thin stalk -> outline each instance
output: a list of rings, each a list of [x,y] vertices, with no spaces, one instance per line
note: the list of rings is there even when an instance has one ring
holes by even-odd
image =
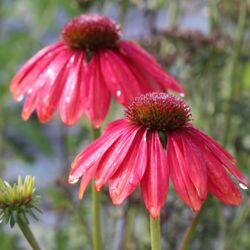
[[[187,250],[190,244],[191,239],[195,232],[196,227],[205,209],[205,204],[203,204],[202,208],[196,213],[189,226],[186,231],[179,247],[179,250]]]
[[[17,223],[24,236],[30,245],[33,250],[41,250],[41,249],[33,234],[28,225],[28,224],[23,221],[24,220],[19,219],[18,218]]]
[[[131,240],[131,236],[133,235],[133,231],[134,227],[133,226],[135,221],[136,209],[136,208],[132,206],[132,207],[129,208],[127,218],[125,231],[125,235],[123,245],[123,250],[128,249],[130,249],[129,244],[130,246]]]
[[[210,16],[210,31],[213,32],[218,31],[219,27],[219,15],[216,1],[215,0],[211,0],[207,2],[209,3],[208,4]]]
[[[96,250],[101,250],[103,249],[102,240],[101,226],[100,217],[100,193],[96,191],[94,186],[94,182],[92,179],[92,188],[91,192],[92,198],[92,218],[93,222],[92,235],[93,249]],[[96,128],[92,127],[92,136],[93,140],[94,140],[100,136],[101,132],[99,128]]]
[[[160,242],[160,218],[154,219],[150,216],[150,227],[151,243],[151,250],[159,250],[161,249]]]
[[[176,1],[169,1],[169,15],[168,24],[168,28],[173,28],[176,24],[177,19],[178,17],[180,5],[179,0],[174,0]]]
[[[237,87],[238,82],[235,78],[235,77],[237,70],[237,66],[240,54],[244,33],[246,23],[247,9],[247,0],[241,0],[240,3],[240,8],[237,27],[235,42],[231,57],[228,74],[228,83],[230,86],[230,94],[229,99],[227,105],[225,121],[225,127],[223,139],[223,145],[226,146],[228,142],[231,127],[232,111],[232,106],[235,99],[235,95]]]

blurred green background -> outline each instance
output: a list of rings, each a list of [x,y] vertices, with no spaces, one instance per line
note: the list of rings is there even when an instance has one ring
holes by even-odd
[[[250,1],[244,0],[123,0],[53,0],[34,1],[30,0],[0,0],[0,168],[1,177],[9,181],[15,181],[18,175],[36,175],[38,193],[42,196],[40,221],[31,225],[44,249],[63,250],[91,249],[90,234],[91,221],[90,214],[90,199],[88,191],[82,201],[77,200],[77,185],[71,187],[67,183],[67,176],[70,162],[79,151],[90,141],[89,128],[90,124],[85,117],[75,126],[68,128],[61,123],[57,115],[48,124],[40,124],[35,114],[26,123],[20,119],[21,103],[14,103],[8,89],[10,80],[22,64],[39,49],[58,40],[62,25],[74,16],[87,12],[98,12],[108,15],[121,23],[123,30],[123,37],[136,41],[157,57],[160,63],[183,84],[187,91],[186,101],[192,106],[194,124],[208,133],[221,143],[238,159],[238,166],[249,179],[250,155]],[[194,235],[190,249],[195,250],[232,250],[250,250],[250,200],[248,191],[243,191],[244,201],[240,207],[225,206],[214,198],[209,198],[208,205]],[[150,249],[149,235],[148,214],[137,192],[120,207],[113,207],[105,187],[102,193],[105,249],[120,250],[140,250]],[[180,241],[193,216],[193,212],[181,201],[171,186],[166,204],[162,210],[161,220],[162,228],[162,249],[177,249]],[[30,249],[23,240],[18,229],[12,231],[8,226],[0,225],[0,250]],[[106,123],[123,115],[123,108],[114,101]]]

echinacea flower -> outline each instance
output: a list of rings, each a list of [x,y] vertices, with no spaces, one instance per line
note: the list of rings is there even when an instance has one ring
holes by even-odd
[[[111,96],[112,95],[121,103],[125,105],[129,103],[131,99],[143,93],[152,92],[164,92],[167,88],[182,94],[184,91],[181,85],[171,76],[161,68],[154,58],[143,49],[134,43],[120,38],[120,25],[109,18],[98,14],[84,14],[74,18],[65,25],[62,30],[61,35],[62,40],[46,47],[33,56],[18,72],[11,81],[10,89],[13,95],[16,100],[21,100],[26,93],[26,98],[22,112],[22,119],[27,120],[35,109],[41,122],[45,122],[49,120],[58,107],[62,121],[68,125],[74,124],[81,116],[85,112],[95,127],[99,127],[107,114],[109,108]]]
[[[90,180],[94,177],[96,191],[100,189],[105,183],[109,182],[109,193],[114,204],[121,204],[140,184],[143,199],[146,207],[153,218],[157,218],[166,199],[170,178],[179,196],[196,212],[200,209],[209,191],[226,204],[237,205],[242,202],[242,196],[237,185],[231,180],[230,175],[234,176],[235,181],[239,182],[242,187],[247,187],[247,181],[234,164],[235,160],[220,144],[203,132],[192,125],[190,109],[182,99],[166,93],[149,93],[138,97],[127,107],[126,118],[120,119],[110,123],[106,128],[104,134],[84,149],[76,158],[72,164],[72,168],[69,178],[69,183],[74,183],[81,178],[79,197],[82,196]]]

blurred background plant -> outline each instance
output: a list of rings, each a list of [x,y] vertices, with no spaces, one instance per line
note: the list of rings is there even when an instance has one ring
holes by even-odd
[[[69,186],[66,181],[70,162],[79,150],[90,141],[88,121],[83,118],[79,124],[69,128],[65,127],[56,116],[48,124],[40,124],[34,114],[28,122],[22,121],[20,116],[21,106],[12,101],[8,88],[10,80],[20,66],[32,55],[41,48],[57,40],[61,26],[74,16],[84,12],[100,12],[117,20],[122,24],[124,37],[135,40],[156,56],[163,66],[180,81],[187,90],[186,100],[192,107],[194,123],[224,145],[238,160],[238,165],[249,178],[250,145],[250,0],[244,0],[129,0],[105,0],[101,1],[79,0],[48,0],[40,1],[24,0],[20,1],[8,0],[0,0],[0,7],[0,165],[1,178],[11,181],[16,179],[18,175],[35,175],[42,200],[41,207],[44,213],[39,216],[40,222],[32,225],[39,240],[45,249],[66,250],[91,249],[90,240],[90,199],[88,191],[82,201],[77,200],[77,186]],[[250,200],[248,191],[244,191],[244,203],[239,207],[225,206],[214,198],[211,199],[198,225],[190,246],[191,250],[250,249]],[[103,195],[103,225],[105,229],[105,248],[117,250],[123,249],[133,250],[150,249],[148,215],[137,193],[120,207],[114,207],[108,196]],[[170,188],[168,199],[162,213],[162,249],[177,249],[181,239],[193,216],[193,212],[185,205]],[[18,231],[10,231],[6,226],[0,225],[0,249],[9,250],[29,249],[27,244],[21,239]],[[114,102],[107,122],[123,115],[123,108]]]

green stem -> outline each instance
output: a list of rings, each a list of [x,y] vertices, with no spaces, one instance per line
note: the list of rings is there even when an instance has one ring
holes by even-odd
[[[131,237],[133,235],[133,231],[134,227],[133,226],[135,221],[136,209],[136,208],[132,206],[133,207],[129,207],[127,218],[125,231],[125,235],[123,245],[123,250],[128,249],[130,249]]]
[[[200,219],[202,214],[205,209],[205,204],[203,204],[202,208],[196,213],[189,226],[186,231],[179,247],[179,250],[184,250],[188,249],[190,242],[191,239],[195,231],[197,225]]]
[[[239,59],[244,33],[246,23],[247,9],[247,0],[241,0],[240,3],[240,10],[238,20],[236,35],[234,47],[232,52],[231,59],[229,66],[228,77],[228,83],[230,86],[230,94],[226,109],[225,127],[223,141],[223,145],[226,147],[229,137],[231,127],[232,111],[232,107],[233,103],[235,100],[235,95],[237,87],[238,82],[235,78],[235,77],[237,70],[237,66]]]
[[[180,5],[179,0],[174,0],[176,1],[169,1],[169,13],[168,28],[173,28],[176,24],[177,18],[179,13],[179,9]]]
[[[160,218],[154,219],[150,216],[150,227],[151,243],[151,250],[160,250],[161,246],[160,245]]]
[[[94,185],[94,181],[92,181],[92,193],[91,191],[92,197],[92,206],[93,226],[92,233],[93,249],[96,250],[101,250],[103,249],[102,242],[101,225],[100,218],[100,193],[96,191]],[[93,140],[94,140],[99,137],[101,133],[100,129],[92,127],[92,134]]]
[[[41,250],[41,249],[32,232],[27,224],[23,220],[19,219],[17,222],[17,223],[23,234],[26,239],[32,248],[34,250]]]

